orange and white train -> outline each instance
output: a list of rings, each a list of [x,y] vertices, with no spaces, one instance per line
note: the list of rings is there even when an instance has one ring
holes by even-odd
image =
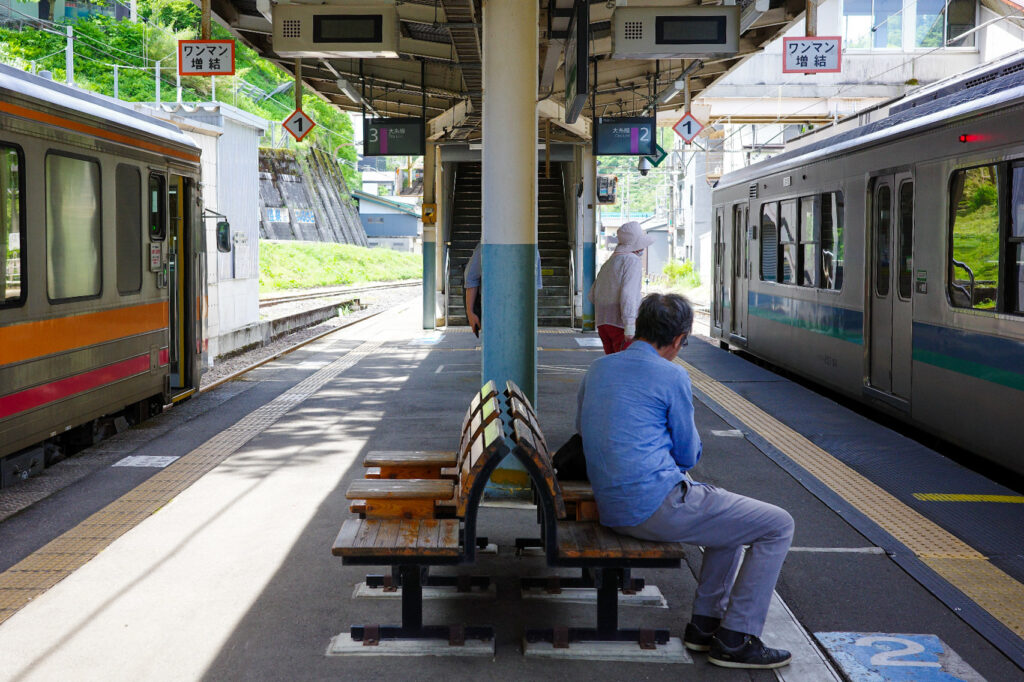
[[[90,443],[99,425],[118,415],[134,423],[197,391],[204,358],[205,252],[200,186],[200,149],[173,125],[145,116],[115,101],[0,65],[0,468],[3,486],[23,478],[62,456],[72,441]]]

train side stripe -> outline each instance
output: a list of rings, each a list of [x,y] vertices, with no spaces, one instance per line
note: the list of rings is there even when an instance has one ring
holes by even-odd
[[[1024,391],[1024,342],[916,322],[913,326],[913,356],[914,360],[1018,390]]]
[[[155,303],[38,321],[15,324],[3,328],[4,341],[0,346],[0,366],[93,345],[143,333],[165,329],[168,324],[168,304],[164,302]]]
[[[7,102],[0,102],[0,111],[32,120],[46,123],[67,129],[135,147],[164,154],[196,163],[200,162],[200,157],[196,155],[110,131],[94,126],[74,121],[58,116],[31,109]]]
[[[19,392],[0,398],[0,420],[4,418],[95,389],[131,376],[148,372],[150,368],[150,358],[148,353],[113,364]]]
[[[843,308],[813,301],[807,301],[764,293],[750,291],[748,295],[748,313],[769,320],[860,345],[863,345],[863,315],[861,311]]]

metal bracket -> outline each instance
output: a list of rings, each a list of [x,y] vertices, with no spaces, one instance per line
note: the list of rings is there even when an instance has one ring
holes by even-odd
[[[203,207],[202,219],[212,219],[217,218],[225,220],[228,220],[227,216]]]
[[[364,625],[363,640],[363,646],[377,646],[380,641],[380,625]]]
[[[656,649],[655,634],[655,629],[639,629],[638,644],[642,650],[652,650]]]
[[[554,649],[569,649],[569,629],[566,627],[555,627],[552,631],[552,644]]]

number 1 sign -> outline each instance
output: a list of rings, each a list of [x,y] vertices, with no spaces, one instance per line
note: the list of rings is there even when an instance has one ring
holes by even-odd
[[[282,124],[287,131],[292,134],[296,141],[300,141],[317,125],[313,120],[300,109],[296,109]]]
[[[705,126],[688,111],[672,128],[687,144],[691,143],[700,133]]]

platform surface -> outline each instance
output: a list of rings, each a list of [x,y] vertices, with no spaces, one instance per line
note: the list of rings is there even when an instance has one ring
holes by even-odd
[[[154,437],[134,439],[123,455],[178,457],[164,468],[107,467],[0,523],[0,651],[18,653],[0,668],[0,680],[93,679],[97,680],[350,679],[617,679],[770,680],[775,674],[714,668],[701,653],[684,662],[586,661],[524,657],[521,642],[525,628],[594,624],[594,605],[522,600],[517,577],[550,575],[542,557],[515,554],[515,538],[537,535],[536,510],[516,503],[481,508],[478,532],[499,546],[497,555],[480,555],[475,566],[437,568],[438,573],[491,574],[497,589],[493,601],[430,599],[423,604],[426,624],[494,625],[493,655],[470,657],[344,655],[343,638],[351,624],[397,623],[401,614],[395,599],[353,599],[353,589],[372,569],[343,565],[330,548],[349,512],[345,491],[363,472],[362,455],[371,450],[452,450],[468,398],[480,384],[480,343],[468,330],[420,331],[417,305],[344,330],[196,399],[203,409],[173,410],[144,426]],[[973,482],[971,476],[924,449],[805,390],[695,338],[680,358],[711,381],[697,391],[696,418],[705,449],[693,477],[783,506],[797,520],[794,547],[783,569],[764,638],[769,645],[791,646],[799,657],[782,680],[829,680],[819,649],[838,642],[892,659],[903,645],[881,639],[896,632],[908,642],[940,642],[981,679],[993,682],[1024,678],[1020,668],[941,599],[941,588],[913,577],[910,564],[932,560],[907,554],[907,544],[882,530],[855,528],[853,516],[819,481],[719,401],[725,388],[797,431],[832,457],[932,522],[1017,582],[1023,563],[1003,551],[1024,532],[1019,513],[999,507],[990,527],[913,497],[956,475]],[[572,436],[577,382],[601,349],[577,343],[594,335],[540,330],[537,407],[546,437],[555,448]],[[667,628],[678,638],[688,617],[701,552],[688,546],[683,568],[636,571],[662,592],[670,608],[622,607],[620,626]],[[886,480],[892,450],[903,455],[911,490]],[[862,633],[855,637],[815,637],[815,633]],[[832,653],[837,660],[860,660],[850,651]]]

